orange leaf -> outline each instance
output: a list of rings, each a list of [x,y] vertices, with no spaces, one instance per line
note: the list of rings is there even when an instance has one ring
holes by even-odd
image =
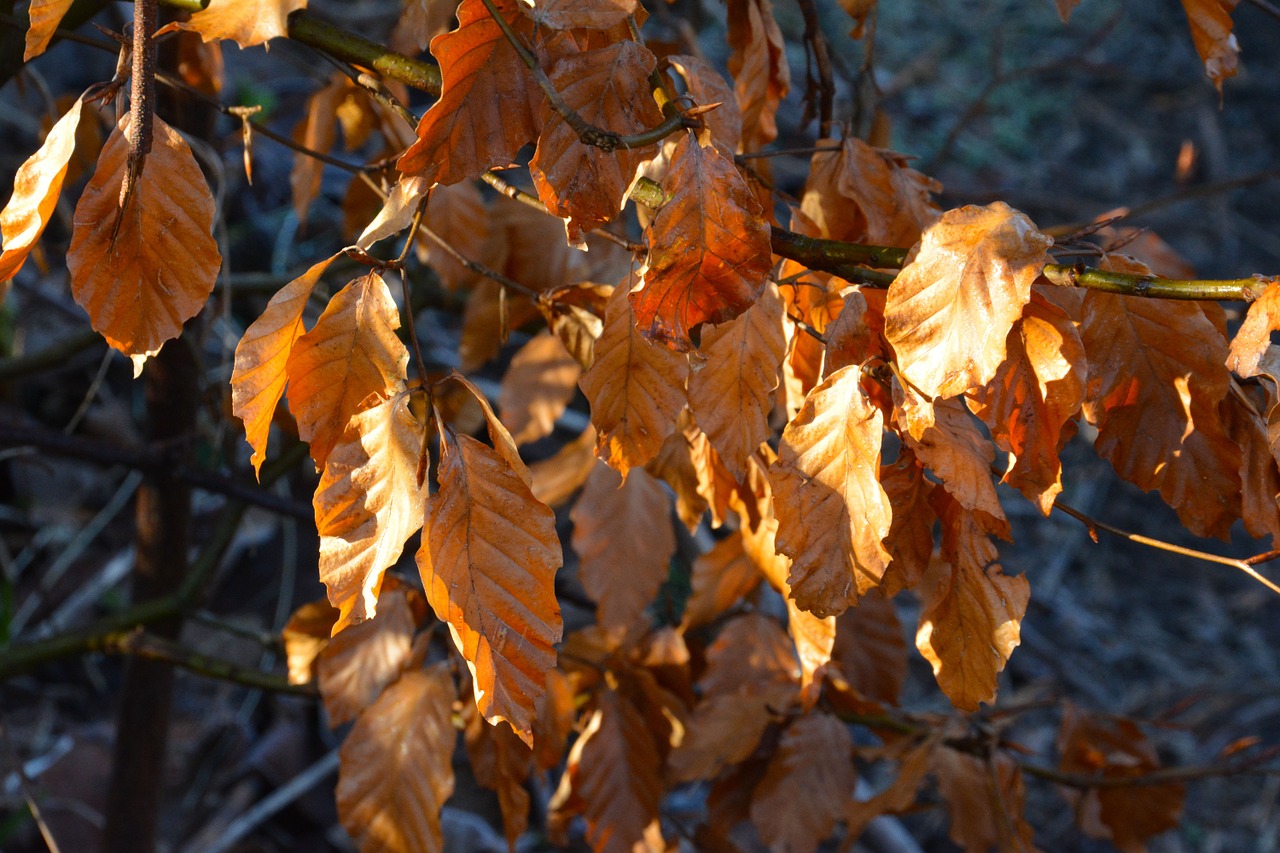
[[[735,81],[735,91],[743,116],[742,151],[756,151],[777,138],[776,113],[779,105],[790,89],[790,75],[783,36],[774,18],[770,0],[730,0],[727,9],[728,31],[727,38],[731,51],[728,61],[728,68]]]
[[[775,621],[759,613],[750,613],[730,619],[706,652],[707,666],[698,684],[704,697],[739,694],[768,695],[779,710],[786,705],[786,698],[795,694],[801,673],[796,657],[794,644]]]
[[[569,500],[583,485],[594,468],[597,460],[594,452],[596,444],[596,431],[589,423],[581,435],[566,444],[548,458],[531,463],[529,467],[531,478],[531,490],[536,500],[553,508],[558,508]]]
[[[665,850],[658,818],[662,793],[661,758],[644,717],[632,704],[613,690],[603,690],[596,707],[570,753],[561,786],[552,802],[552,808],[558,810],[571,798],[585,816],[587,824],[586,838],[596,853],[661,853]]]
[[[706,434],[730,473],[740,480],[745,474],[746,460],[770,433],[768,419],[773,407],[773,392],[778,387],[781,363],[786,351],[782,302],[776,285],[767,283],[758,301],[740,316],[728,323],[704,330],[700,352],[706,361],[689,377],[689,403],[698,425]]]
[[[399,313],[386,282],[375,270],[349,283],[333,297],[311,330],[296,339],[286,361],[289,406],[299,425],[299,436],[310,444],[310,453],[318,468],[322,469],[331,450],[343,434],[352,416],[359,412],[371,395],[392,393],[406,378],[408,351],[394,334],[400,323]]]
[[[13,278],[21,268],[27,256],[44,231],[56,206],[74,149],[83,101],[78,99],[50,130],[40,148],[19,167],[14,177],[14,192],[0,214],[0,236],[3,242],[3,251],[0,255],[0,283]],[[0,288],[0,300],[5,291]]]
[[[528,825],[530,798],[525,785],[532,769],[532,751],[509,727],[488,725],[479,714],[471,712],[467,718],[465,733],[465,743],[472,773],[479,784],[495,792],[498,800],[509,850],[515,851],[517,840],[524,832]]]
[[[702,117],[718,149],[727,156],[733,156],[740,148],[742,137],[742,115],[732,89],[712,64],[700,57],[689,55],[666,56],[665,61],[684,78],[689,97],[699,106],[720,105]]]
[[[1051,239],[1040,233],[1026,216],[1000,201],[986,207],[970,206],[947,212],[925,231],[919,247],[889,288],[885,314],[885,334],[898,356],[898,364],[909,381],[928,397],[954,397],[971,388],[988,384],[1005,358],[1005,339],[1030,297],[1030,286],[1044,265]]]
[[[486,261],[486,246],[491,226],[489,210],[474,182],[463,182],[449,186],[438,185],[433,188],[421,222],[465,258]],[[423,194],[429,187],[423,179],[415,176],[402,176],[393,188],[381,209],[356,240],[356,244],[366,249],[378,241],[409,228]],[[421,230],[415,247],[420,261],[430,264],[446,289],[455,292],[473,283],[478,276],[441,247]]]
[[[74,214],[74,227],[67,259],[74,299],[88,312],[92,326],[110,345],[133,358],[136,376],[146,358],[155,354],[166,341],[179,336],[183,324],[201,310],[213,289],[222,260],[212,233],[214,202],[198,164],[183,138],[157,116],[152,148],[127,209],[120,211],[121,186],[126,172],[128,115],[124,116],[101,151],[96,172],[84,190]],[[113,243],[112,234],[118,220],[119,228]]]
[[[1206,73],[1220,92],[1225,79],[1236,75],[1238,68],[1239,45],[1232,31],[1233,25],[1231,14],[1239,0],[1181,0],[1187,17],[1193,42],[1204,64]]]
[[[645,470],[653,476],[667,483],[675,495],[676,511],[680,519],[692,533],[699,527],[710,505],[709,495],[714,491],[715,466],[719,457],[713,462],[714,451],[704,435],[693,422],[690,412],[686,407],[678,418],[676,431],[669,435],[656,456],[645,466]],[[723,519],[715,515],[712,526],[719,526]]]
[[[614,288],[609,285],[582,282],[577,284],[559,287],[540,293],[536,301],[537,307],[543,314],[549,328],[560,340],[566,349],[586,371],[594,362],[596,342],[602,333],[604,325],[602,320],[608,300]]]
[[[597,454],[625,476],[633,466],[642,466],[655,456],[673,429],[686,398],[685,384],[689,369],[687,357],[650,342],[636,328],[626,286],[618,286],[610,300],[603,331],[595,347],[595,361],[579,383],[591,406],[591,418],[599,433]]]
[[[937,746],[937,740],[929,738],[912,747],[900,757],[898,775],[881,792],[866,800],[849,800],[845,814],[848,837],[854,839],[860,837],[872,820],[883,814],[901,814],[915,805],[918,791],[929,769],[932,753]]]
[[[793,640],[801,667],[801,706],[806,713],[812,709],[820,697],[822,684],[820,678],[816,678],[822,668],[830,661],[836,633],[836,616],[819,617],[799,608],[789,593],[786,599],[788,617],[787,624],[788,632]]]
[[[1132,298],[1090,290],[1084,298],[1081,334],[1089,361],[1088,398],[1084,413],[1099,427],[1094,449],[1125,479],[1145,490],[1157,489],[1187,528],[1197,535],[1227,537],[1231,524],[1240,516],[1240,450],[1226,434],[1217,406],[1228,392],[1230,376],[1224,366],[1229,352],[1225,338],[1196,303]],[[1127,272],[1146,268],[1110,255],[1103,267]]]
[[[772,267],[769,231],[757,201],[731,162],[720,155],[714,147],[704,149],[690,133],[680,138],[664,182],[671,194],[648,228],[649,255],[641,289],[629,294],[638,325],[646,336],[683,352],[695,347],[689,336],[704,322],[723,323],[741,314],[758,299]]]
[[[576,131],[548,104],[543,107],[544,127],[529,169],[538,193],[551,214],[565,219],[569,244],[579,245],[584,232],[615,219],[626,200],[626,194],[641,161],[652,156],[654,145],[636,149],[624,148],[607,152],[597,146],[582,143]],[[647,78],[657,62],[650,50],[635,42],[626,40],[598,49],[567,56],[557,62],[549,78],[567,106],[589,125],[624,135],[638,133],[658,125],[663,118],[652,96]]]
[[[442,435],[438,477],[440,489],[427,500],[425,531],[417,559],[427,596],[438,618],[446,622],[472,673],[477,707],[492,724],[504,720],[528,743],[537,698],[543,693],[547,671],[556,663],[553,644],[561,638],[562,624],[553,584],[561,560],[553,513],[530,494],[528,473],[521,462],[466,435]]]
[[[1074,324],[1065,312],[1034,294],[1023,315],[1010,332],[1006,344],[1007,357],[992,382],[974,394],[975,412],[987,425],[996,444],[1011,455],[1004,480],[1017,488],[1048,517],[1056,495],[1062,491],[1059,448],[1072,433],[1064,428],[1076,415],[1084,398],[1086,366],[1084,348]]]
[[[264,311],[246,330],[236,348],[231,383],[233,413],[243,421],[247,440],[253,450],[251,461],[258,475],[265,459],[270,427],[278,404],[284,393],[287,379],[286,366],[294,344],[304,332],[303,313],[315,285],[337,254],[315,264],[304,273],[279,290],[272,298]]]
[[[327,587],[330,602],[341,611],[334,633],[374,615],[384,572],[400,558],[406,540],[422,527],[426,487],[419,485],[417,474],[425,427],[410,411],[408,395],[398,395],[353,415],[344,433],[328,455],[314,498],[317,530],[320,537],[319,578]]]
[[[890,558],[882,543],[890,531],[891,511],[888,497],[878,480],[884,419],[860,388],[860,369],[850,366],[833,373],[810,393],[797,417],[784,429],[777,462],[768,471],[778,520],[777,548],[794,561],[788,581],[796,604],[820,617],[839,614],[868,590],[878,585]]]
[[[544,96],[528,70],[480,0],[463,0],[457,11],[458,29],[432,40],[431,51],[440,65],[442,77],[442,96],[427,110],[417,128],[418,139],[401,157],[396,165],[403,173],[420,175],[429,184],[452,184],[477,176],[492,167],[509,165],[520,148],[538,137],[540,126],[538,115]],[[495,8],[521,32],[532,24],[517,13],[515,0],[498,0]]]
[[[242,48],[252,47],[287,34],[287,20],[290,12],[307,7],[307,0],[210,0],[204,9],[193,14],[184,27],[200,34],[205,41],[232,39]]]
[[[404,590],[389,590],[380,600],[377,615],[336,635],[318,657],[317,667],[320,691],[331,728],[336,728],[355,719],[368,707],[372,705],[387,686],[398,678],[411,658],[412,640],[415,627],[413,615]]]
[[[29,27],[25,40],[25,47],[22,61],[26,63],[43,53],[47,48],[60,22],[75,0],[32,0],[28,11]],[[0,276],[0,281],[5,277]]]
[[[811,235],[851,242],[890,246],[909,247],[919,240],[922,230],[934,223],[941,214],[929,195],[941,191],[940,183],[905,166],[898,155],[876,149],[860,139],[851,136],[844,139],[838,152],[820,151],[813,154],[801,209],[816,227]]]
[[[1086,834],[1098,838],[1109,838],[1123,853],[1146,853],[1146,839],[1177,826],[1185,803],[1186,785],[1179,783],[1155,785],[1124,785],[1091,789],[1082,793],[1068,792],[1078,821]],[[1067,704],[1058,739],[1058,748],[1061,754],[1059,766],[1064,772],[1098,775],[1108,779],[1123,779],[1143,776],[1159,769],[1161,765],[1154,747],[1134,722],[1123,718],[1108,720],[1085,713]]]
[[[853,742],[847,727],[835,717],[824,714],[811,714],[796,719],[786,728],[764,775],[752,794],[750,816],[764,842],[773,850],[812,851],[830,834],[836,821],[841,818],[857,781],[852,755]]]
[[[668,764],[674,782],[681,783],[715,778],[725,766],[743,761],[754,752],[773,715],[769,707],[770,696],[766,695],[748,695],[724,694],[710,697],[699,703],[686,723],[684,737],[669,756]]]
[[[909,393],[904,395],[905,403],[896,407],[895,414],[904,442],[924,464],[941,479],[947,491],[967,509],[985,514],[991,519],[990,529],[1008,539],[1007,522],[992,480],[991,465],[994,459],[994,448],[981,432],[970,414],[958,399],[939,400],[933,405],[920,402]]]
[[[670,560],[676,549],[676,541],[670,518],[671,500],[660,483],[642,470],[633,471],[624,480],[615,470],[599,461],[569,516],[574,524],[572,544],[580,559],[579,576],[584,589],[598,604],[597,621],[604,628],[631,628],[642,618],[668,573]]]
[[[856,608],[849,608],[836,619],[834,644],[831,651],[832,663],[861,695],[870,699],[897,705],[907,673],[906,648],[902,626],[892,602],[880,594],[872,593],[864,597]]]
[[[320,599],[303,605],[293,612],[280,634],[284,646],[288,671],[288,679],[291,684],[309,684],[314,678],[313,669],[318,656],[330,643],[333,625],[338,616],[338,610],[330,605],[327,599]]]
[[[1232,440],[1241,450],[1242,511],[1241,520],[1249,534],[1260,538],[1270,533],[1273,543],[1280,543],[1280,470],[1270,447],[1266,420],[1249,405],[1243,389],[1236,385],[1220,405],[1227,431]]]
[[[542,334],[532,338],[514,355],[503,378],[499,395],[499,402],[504,424],[511,431],[514,442],[519,445],[536,441],[552,433],[555,423],[577,391],[577,383],[582,371],[581,366],[566,350],[558,338],[550,334]]]
[[[1280,280],[1271,280],[1261,296],[1248,306],[1247,316],[1231,342],[1227,366],[1241,377],[1248,378],[1260,374],[1262,360],[1271,348],[1271,333],[1280,329]]]
[[[430,42],[435,36],[448,32],[452,24],[455,8],[454,4],[440,0],[408,0],[390,35],[388,43],[392,50],[408,55],[414,56],[426,50]]]
[[[295,141],[307,149],[327,154],[336,141],[337,111],[350,86],[349,79],[339,72],[334,72],[326,86],[312,94],[307,101],[305,114],[294,130]],[[300,151],[295,153],[290,179],[293,210],[303,228],[307,224],[309,205],[319,195],[325,162]]]
[[[538,0],[521,5],[521,10],[539,25],[561,30],[578,28],[603,30],[623,23],[629,15],[636,13],[639,0]]]
[[[987,762],[954,749],[942,748],[933,750],[931,764],[938,781],[939,792],[946,801],[951,817],[949,838],[969,853],[984,853],[999,843],[999,850],[1011,853],[1036,853],[1032,830],[1025,820],[1025,789],[1021,770],[1007,754],[997,753]]]
[[[712,622],[757,587],[762,576],[745,552],[741,531],[735,531],[727,537],[718,541],[711,550],[699,556],[693,563],[690,580],[691,592],[685,606],[681,628],[686,631]]]
[[[887,597],[891,597],[901,590],[914,588],[922,577],[928,566],[933,550],[933,527],[935,515],[928,499],[935,485],[925,477],[923,466],[908,449],[902,448],[895,463],[881,466],[879,480],[889,498],[892,511],[892,523],[885,544],[891,556],[891,562],[882,580],[881,591]]]
[[[997,676],[1020,641],[1020,626],[1029,598],[1029,582],[1025,576],[1007,577],[995,560],[998,556],[981,521],[944,492],[934,491],[944,532],[941,549],[944,562],[933,563],[920,589],[922,606],[916,644],[922,655],[930,662],[940,688],[957,708],[974,712],[982,702],[993,703],[997,688]]]
[[[340,820],[364,853],[379,851],[439,851],[444,848],[439,810],[455,789],[452,759],[456,737],[450,718],[455,692],[446,664],[441,663],[425,671],[409,671],[384,691],[377,701],[358,718],[342,745],[336,797]]]

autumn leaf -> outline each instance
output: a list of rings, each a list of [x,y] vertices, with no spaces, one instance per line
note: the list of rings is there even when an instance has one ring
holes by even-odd
[[[1177,826],[1186,798],[1186,785],[1175,782],[1155,785],[1124,785],[1093,788],[1080,793],[1068,792],[1078,822],[1086,834],[1096,838],[1110,839],[1123,853],[1146,853],[1146,839]],[[1065,772],[1121,780],[1144,776],[1160,769],[1161,763],[1153,745],[1133,721],[1122,718],[1109,720],[1083,712],[1068,704],[1065,708],[1057,745],[1061,756],[1059,767]]]
[[[669,200],[659,209],[648,230],[649,255],[641,288],[630,295],[638,326],[646,336],[679,351],[689,351],[695,346],[690,337],[702,323],[723,323],[741,314],[759,298],[772,266],[769,232],[758,203],[731,162],[719,155],[713,146],[705,148],[690,134],[684,134],[677,145],[664,182]]]
[[[251,461],[258,475],[265,459],[270,428],[278,403],[284,395],[287,378],[286,366],[294,345],[304,332],[303,313],[314,287],[337,254],[315,264],[276,293],[263,312],[246,330],[236,348],[231,383],[233,412],[244,424],[246,439],[253,450]]]
[[[725,766],[743,761],[753,753],[773,716],[769,706],[770,696],[723,694],[710,697],[698,704],[687,721],[683,738],[669,756],[668,765],[674,781],[680,783],[714,778]]]
[[[885,312],[885,333],[898,358],[898,364],[906,378],[927,397],[954,397],[974,387],[987,385],[1005,359],[1005,340],[1030,297],[1030,286],[1043,267],[1052,240],[1038,231],[1027,217],[1000,201],[985,207],[971,206],[945,212],[939,221],[925,230],[919,247],[890,287]]]
[[[1029,582],[1025,576],[1007,577],[996,562],[997,554],[981,521],[944,492],[936,491],[934,503],[943,524],[941,551],[944,562],[933,563],[921,586],[921,613],[916,646],[932,667],[939,686],[956,708],[976,712],[981,702],[993,703],[997,687],[997,676],[1020,641],[1020,626],[1029,598]]]
[[[626,287],[620,285],[609,300],[604,329],[595,347],[595,361],[579,380],[580,387],[590,403],[592,421],[599,432],[597,454],[625,477],[631,467],[642,466],[655,456],[672,430],[686,399],[685,383],[689,370],[687,357],[651,342],[637,330]]]
[[[595,469],[597,458],[595,454],[596,434],[594,427],[588,424],[586,429],[576,438],[567,443],[548,458],[534,462],[529,465],[532,493],[537,500],[553,508],[558,508],[569,500],[586,481],[591,472]]]
[[[560,789],[552,801],[552,809],[561,810],[572,804],[586,817],[588,841],[596,853],[659,853],[665,850],[658,818],[662,793],[661,756],[656,748],[646,720],[630,702],[613,690],[604,690],[600,694],[595,708],[569,754]]]
[[[340,749],[340,766],[336,797],[340,821],[364,853],[391,850],[424,853],[444,850],[439,810],[454,790],[453,754],[456,738],[450,717],[455,690],[445,662],[424,671],[410,671],[401,676],[357,720]]]
[[[383,690],[400,676],[411,656],[413,635],[416,626],[404,590],[388,590],[380,599],[377,615],[335,635],[330,643],[319,653],[317,664],[319,685],[330,727],[337,728],[355,719],[380,696]]]
[[[399,559],[407,539],[422,527],[426,487],[419,484],[418,471],[425,427],[410,411],[408,395],[396,395],[352,416],[345,431],[329,453],[314,498],[317,531],[320,537],[319,577],[328,589],[329,600],[341,613],[334,632],[374,616],[384,572]]]
[[[19,167],[14,177],[14,192],[0,214],[0,236],[4,249],[0,255],[0,283],[13,278],[21,268],[27,256],[39,239],[54,212],[75,146],[83,99],[77,99],[49,132],[40,148]],[[0,302],[4,292],[0,288]]]
[[[706,668],[698,683],[704,697],[741,694],[767,695],[779,710],[786,705],[787,698],[796,694],[801,673],[793,642],[774,620],[756,612],[735,617],[726,623],[714,641],[706,650]]]
[[[317,151],[327,155],[336,141],[337,112],[350,84],[347,78],[339,72],[334,72],[326,86],[312,94],[307,101],[305,114],[294,130],[295,141],[309,151]],[[323,161],[303,151],[295,153],[293,169],[290,174],[293,210],[301,226],[305,228],[310,204],[319,194],[325,165]]]
[[[530,796],[525,784],[533,768],[533,752],[509,727],[488,725],[480,715],[472,711],[466,716],[465,743],[472,773],[478,784],[496,792],[509,850],[514,850],[518,839],[528,827]]]
[[[810,714],[794,720],[784,731],[766,771],[752,795],[750,815],[763,840],[771,850],[794,851],[812,851],[831,833],[836,821],[841,818],[857,781],[852,760],[853,741],[845,724],[828,714]]]
[[[806,712],[811,711],[820,698],[822,683],[819,674],[831,659],[835,639],[837,618],[833,616],[819,617],[798,607],[788,590],[787,600],[787,629],[795,645],[797,657],[801,665],[800,696],[802,709]]]
[[[326,598],[309,602],[296,609],[280,632],[285,652],[289,684],[305,684],[314,681],[315,663],[318,655],[330,644],[333,626],[339,614]]]
[[[1055,498],[1062,490],[1059,448],[1072,433],[1064,428],[1078,413],[1084,397],[1086,365],[1084,348],[1074,323],[1065,312],[1034,294],[1021,319],[1011,329],[1006,344],[1007,357],[992,382],[974,394],[975,412],[986,424],[995,443],[1011,455],[1003,481],[1018,489],[1048,517]]]
[[[729,472],[740,480],[745,474],[746,460],[770,433],[768,418],[773,408],[773,393],[779,382],[781,363],[786,351],[782,301],[775,284],[767,283],[758,301],[745,312],[728,323],[705,329],[699,353],[706,360],[689,376],[689,405],[699,426],[710,440]]]
[[[879,480],[890,500],[892,523],[884,544],[892,558],[882,581],[881,590],[886,597],[892,597],[901,590],[915,588],[928,567],[934,546],[933,530],[935,515],[928,498],[935,486],[925,475],[924,468],[914,454],[904,447],[895,463],[881,466]]]
[[[644,468],[648,473],[667,484],[675,495],[676,514],[692,534],[699,527],[710,506],[710,498],[716,487],[715,483],[718,460],[706,437],[693,422],[691,414],[687,408],[680,413],[675,431],[669,435],[658,453]],[[723,523],[723,517],[713,513],[712,526],[717,527]]]
[[[634,14],[639,5],[636,0],[560,0],[538,0],[521,4],[521,11],[539,25],[561,30],[581,28],[603,30],[625,22],[627,16]]]
[[[465,258],[476,260],[488,260],[487,246],[491,225],[490,212],[474,182],[462,182],[451,186],[438,185],[430,187],[431,195],[422,217],[423,226]],[[368,250],[375,242],[409,228],[428,185],[425,180],[416,176],[404,176],[396,183],[379,212],[357,238],[356,245]],[[445,289],[455,292],[475,282],[478,276],[427,235],[425,231],[420,231],[415,246],[419,260],[432,266]]]
[[[654,146],[607,151],[597,146],[584,144],[575,130],[548,104],[543,107],[543,128],[530,169],[536,190],[551,214],[565,219],[569,244],[581,244],[584,233],[614,219],[621,209],[640,162],[653,154]],[[642,45],[630,40],[560,58],[549,76],[552,84],[570,109],[589,125],[622,135],[632,135],[659,125],[662,115],[650,92],[648,76],[657,63],[652,53]]]
[[[665,62],[683,78],[689,95],[698,106],[720,105],[700,117],[711,133],[712,140],[722,153],[731,157],[739,150],[742,138],[742,114],[732,88],[711,63],[700,57],[689,55],[675,55],[665,57]]]
[[[1243,378],[1257,376],[1261,371],[1262,359],[1271,348],[1271,333],[1280,329],[1280,280],[1272,280],[1267,285],[1261,296],[1250,304],[1244,321],[1231,341],[1227,366]]]
[[[1205,72],[1221,93],[1223,80],[1237,74],[1239,46],[1233,32],[1231,13],[1239,0],[1181,0],[1187,17],[1193,42],[1205,67]]]
[[[796,418],[783,431],[778,458],[769,473],[778,521],[777,548],[794,561],[788,581],[792,596],[800,607],[820,617],[839,614],[880,581],[890,557],[882,542],[890,531],[891,511],[888,497],[878,480],[884,419],[860,388],[861,372],[855,367],[846,367],[831,375],[810,393]]]
[[[425,534],[416,558],[427,596],[438,618],[447,623],[472,673],[477,708],[493,724],[505,720],[528,744],[537,699],[544,689],[546,671],[555,664],[554,643],[560,640],[562,625],[552,580],[562,561],[552,511],[534,499],[524,465],[468,436],[447,434],[442,436],[438,478],[440,489],[427,500]]]
[[[735,81],[736,99],[741,108],[743,117],[743,133],[742,150],[747,152],[759,150],[777,137],[776,114],[779,105],[790,89],[790,75],[783,36],[773,15],[770,0],[729,0],[727,11],[729,55],[728,68]]]
[[[863,597],[856,608],[850,608],[836,618],[834,643],[830,652],[831,664],[858,693],[871,700],[897,705],[907,674],[906,647],[902,627],[893,603],[883,594],[871,593]]]
[[[905,812],[915,804],[918,791],[929,769],[933,752],[937,746],[937,739],[932,737],[913,745],[899,756],[898,773],[883,790],[866,800],[851,799],[848,803],[844,814],[849,838],[859,838],[873,819],[885,814],[899,814]]]
[[[72,5],[75,0],[32,0],[28,10],[29,26],[25,39],[25,46],[22,60],[25,64],[45,52],[60,22]],[[6,276],[0,275],[1,282]]]
[[[584,589],[598,604],[597,621],[604,628],[632,628],[641,619],[668,574],[669,562],[676,549],[676,541],[670,518],[671,500],[660,483],[642,470],[633,471],[624,479],[604,462],[598,462],[570,515],[574,525],[572,544],[579,557],[579,577]]]
[[[503,378],[499,395],[499,405],[504,422],[517,445],[534,442],[551,434],[557,420],[564,412],[577,390],[582,368],[553,334],[543,334],[531,338],[513,357]]]
[[[686,631],[711,622],[758,586],[762,576],[746,553],[741,531],[734,531],[728,537],[718,540],[711,549],[694,559],[690,579],[691,591],[685,605],[681,628]]]
[[[457,9],[458,29],[432,39],[431,50],[442,71],[442,91],[438,100],[427,110],[417,128],[418,140],[397,161],[399,171],[420,176],[430,185],[435,183],[452,184],[481,175],[486,169],[509,165],[522,146],[537,139],[540,129],[539,113],[544,96],[526,67],[480,0],[464,0]],[[519,22],[530,23],[517,13],[515,0],[498,0],[495,8],[521,32],[524,28]]]
[[[126,209],[120,210],[121,185],[125,176],[130,115],[126,114],[111,134],[100,155],[96,170],[75,208],[73,233],[67,259],[73,297],[88,312],[92,326],[116,349],[133,358],[136,376],[146,359],[158,352],[163,343],[180,335],[184,323],[201,311],[214,286],[222,260],[212,233],[214,202],[199,166],[183,138],[160,118],[155,117],[152,148]]]
[[[1123,478],[1145,490],[1158,490],[1186,527],[1197,535],[1227,537],[1231,525],[1240,515],[1240,450],[1226,434],[1217,406],[1229,389],[1227,341],[1196,303],[1132,298],[1090,290],[1084,298],[1081,334],[1089,364],[1086,414],[1099,430],[1093,447]],[[1103,268],[1126,272],[1146,268],[1110,255]]]
[[[537,297],[536,304],[546,320],[548,327],[560,340],[564,347],[578,362],[584,371],[590,369],[595,357],[595,345],[604,329],[603,318],[608,300],[614,288],[609,285],[582,282],[577,284],[564,286],[541,292]]]
[[[241,48],[252,47],[287,34],[287,20],[290,12],[307,7],[307,0],[210,0],[206,6],[192,15],[185,27],[200,34],[205,41],[228,39],[235,41]]]
[[[1266,419],[1254,409],[1242,388],[1235,386],[1222,403],[1220,407],[1228,434],[1241,451],[1242,514],[1241,520],[1250,535],[1259,538],[1271,534],[1273,542],[1280,542],[1280,471],[1270,445]]]
[[[406,378],[408,351],[394,333],[400,324],[399,312],[386,283],[376,270],[350,282],[334,296],[311,330],[296,339],[286,361],[289,407],[298,422],[300,438],[310,443],[311,456],[320,470],[351,419],[372,395],[393,393]]]
[[[947,803],[951,818],[949,838],[966,851],[986,851],[999,844],[1000,850],[1010,853],[1036,853],[1032,830],[1025,820],[1025,789],[1021,769],[1008,755],[998,752],[985,762],[975,757],[950,748],[933,749],[931,767],[938,780],[939,792]]]

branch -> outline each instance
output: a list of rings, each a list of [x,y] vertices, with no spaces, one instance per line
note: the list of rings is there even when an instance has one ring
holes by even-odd
[[[197,653],[176,642],[145,632],[139,627],[129,631],[116,632],[98,636],[89,650],[109,654],[126,655],[171,664],[210,678],[229,682],[256,689],[301,696],[314,697],[318,695],[315,684],[292,685],[286,678]]]

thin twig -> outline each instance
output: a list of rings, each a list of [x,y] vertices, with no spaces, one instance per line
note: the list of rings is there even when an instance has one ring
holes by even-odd
[[[259,802],[231,823],[215,842],[202,849],[198,853],[225,853],[268,819],[293,802],[339,768],[339,749],[334,749]]]
[[[443,249],[459,263],[463,265],[472,272],[490,279],[503,286],[514,290],[530,297],[538,296],[538,291],[508,277],[503,274],[465,256],[438,234],[424,224],[420,228],[429,238]]]
[[[1055,500],[1053,507],[1087,525],[1091,537],[1097,542],[1097,530],[1103,530],[1133,542],[1168,552],[1238,569],[1280,596],[1280,586],[1263,576],[1254,569],[1250,561],[1258,558],[1240,559],[1227,557],[1189,548],[1127,531],[1095,519],[1073,508],[1059,500]],[[1269,553],[1258,557],[1270,558]]]
[[[153,634],[145,633],[140,627],[130,631],[113,633],[102,637],[89,650],[112,654],[127,655],[171,664],[206,677],[256,689],[291,695],[314,697],[319,693],[314,683],[293,684],[285,677],[245,667],[220,659],[198,653],[175,642]]]
[[[808,76],[805,99],[807,103],[805,122],[812,116],[812,98],[815,88],[817,93],[820,138],[829,138],[833,129],[833,109],[835,88],[827,42],[820,23],[817,9],[814,0],[797,0],[805,22],[805,26],[803,38],[817,68],[817,77],[816,82],[810,73]]]

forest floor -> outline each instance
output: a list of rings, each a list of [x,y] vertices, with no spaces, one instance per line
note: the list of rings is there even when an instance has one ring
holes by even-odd
[[[1125,206],[1133,212],[1126,221],[1163,240],[1163,267],[1221,279],[1280,270],[1280,23],[1244,2],[1236,11],[1243,71],[1218,94],[1204,76],[1177,4],[1084,0],[1065,27],[1048,1],[933,2],[882,4],[874,59],[892,144],[944,184],[943,207],[1003,199],[1046,228],[1080,226]],[[1047,519],[1009,493],[1015,543],[1000,549],[1005,571],[1028,575],[1033,592],[1019,647],[1001,681],[1000,707],[1024,708],[1008,735],[1051,763],[1059,718],[1053,701],[1139,718],[1169,765],[1209,766],[1243,737],[1280,745],[1280,598],[1238,571],[1101,534],[1095,544],[1082,524],[1058,513]],[[173,851],[353,850],[336,821],[333,798],[335,736],[312,700],[276,696],[179,672],[170,755],[171,786],[160,834]],[[20,641],[86,624],[94,615],[122,607],[131,552],[130,500],[139,480],[123,468],[9,454],[0,461],[0,553],[6,578],[0,603],[8,636]],[[92,655],[41,668],[0,687],[0,851],[44,850],[26,812],[14,763],[19,757],[63,851],[92,851],[108,776],[120,658]],[[261,642],[300,604],[319,597],[314,526],[255,509],[238,534],[204,618],[187,623],[182,643],[249,666],[282,672],[280,654]],[[340,241],[346,176],[331,170],[304,231],[288,208],[291,153],[259,141],[253,189],[236,182],[227,213],[250,224],[230,234],[238,273],[276,285]],[[1280,777],[1241,776],[1193,781],[1182,825],[1150,843],[1153,853],[1280,850]],[[96,435],[130,442],[139,399],[122,361],[104,362],[104,348],[89,346],[52,372],[0,385],[0,406],[48,424],[67,424],[93,384],[98,396],[83,418]],[[1186,547],[1242,557],[1268,550],[1239,529],[1231,543],[1197,541],[1158,498],[1119,481],[1092,452],[1087,431],[1068,448],[1063,499],[1094,519]],[[329,69],[295,45],[281,44],[269,56],[228,49],[225,99],[270,99],[274,126],[286,133]],[[84,331],[82,316],[68,298],[32,300],[22,319],[0,314],[0,338],[8,352],[29,351]],[[1064,798],[1046,783],[1030,781],[1027,811],[1041,850],[1088,853],[1114,848],[1080,835]],[[9,176],[35,145],[37,95],[12,83],[0,91],[0,175]],[[497,843],[494,800],[463,778],[446,815],[453,850],[484,850]],[[941,806],[901,818],[921,851],[953,851]],[[71,63],[48,73],[52,95],[74,92],[112,70],[108,57]],[[936,711],[942,701],[925,662],[914,653],[905,706]],[[809,144],[813,128],[797,130],[800,94],[793,91],[780,118],[783,146]],[[851,92],[864,52],[852,46],[834,51],[843,94]],[[362,32],[385,33],[395,2],[360,3]],[[255,817],[251,808],[292,780],[301,790],[274,814]],[[306,513],[311,481],[300,477],[280,485],[278,496]],[[239,130],[226,124],[223,163],[237,180]],[[833,3],[824,5],[828,37],[842,46],[847,22]],[[782,187],[794,191],[804,163],[778,160],[773,167]],[[203,535],[220,500],[197,491],[197,535]],[[226,375],[209,376],[211,408],[216,415]],[[903,624],[915,625],[910,596],[900,597]],[[50,57],[82,57],[84,48],[63,44]],[[801,89],[803,56],[790,57]]]

